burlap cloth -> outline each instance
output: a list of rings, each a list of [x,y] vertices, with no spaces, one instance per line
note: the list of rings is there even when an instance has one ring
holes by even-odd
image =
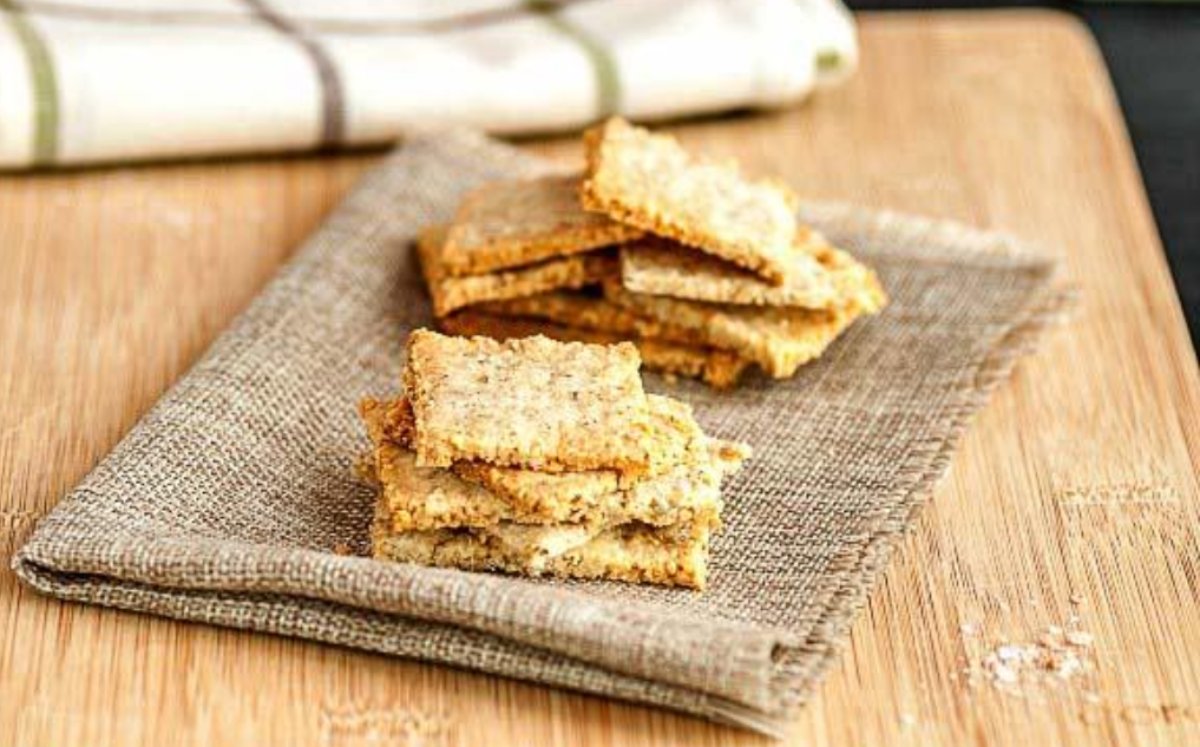
[[[374,493],[354,476],[351,464],[367,443],[354,409],[360,395],[396,392],[406,333],[431,319],[408,245],[421,225],[448,218],[463,190],[482,180],[540,168],[535,161],[477,136],[457,132],[413,138],[367,178],[199,362],[40,525],[13,561],[19,577],[54,597],[323,641],[495,673],[679,710],[768,732],[776,731],[818,682],[893,545],[943,472],[969,417],[1063,305],[1052,262],[1019,249],[1009,239],[948,224],[839,206],[807,206],[802,217],[878,268],[894,301],[882,315],[858,324],[820,360],[788,382],[754,377],[732,393],[716,393],[690,382],[669,387],[651,374],[646,385],[690,401],[707,432],[752,444],[756,456],[727,487],[726,527],[713,544],[711,587],[704,593],[604,583],[558,583],[383,563],[331,553],[340,544],[364,548]]]

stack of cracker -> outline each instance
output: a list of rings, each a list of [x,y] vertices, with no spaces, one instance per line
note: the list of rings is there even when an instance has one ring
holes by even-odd
[[[379,491],[371,542],[375,558],[428,565],[569,578],[606,579],[701,588],[706,582],[710,535],[720,527],[722,477],[735,472],[749,453],[745,446],[705,436],[685,402],[643,392],[638,350],[629,343],[610,345],[559,342],[538,336],[501,342],[485,337],[461,338],[418,329],[409,337],[403,396],[392,401],[364,400],[359,408],[375,448],[363,466]]]
[[[632,340],[648,368],[704,380],[717,388],[731,387],[751,364],[775,378],[792,377],[800,366],[820,356],[857,318],[880,311],[887,299],[874,272],[795,219],[796,197],[781,183],[746,179],[734,164],[692,156],[674,139],[613,119],[585,133],[587,167],[584,174],[488,184],[467,195],[450,225],[428,228],[417,248],[440,326],[448,333],[508,339],[540,334],[556,339],[600,343]]]

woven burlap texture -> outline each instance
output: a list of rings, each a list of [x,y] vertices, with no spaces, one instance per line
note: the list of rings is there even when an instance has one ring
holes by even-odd
[[[372,172],[198,363],[43,521],[13,560],[17,574],[30,585],[55,597],[322,641],[495,673],[679,710],[774,733],[818,682],[891,548],[944,470],[967,420],[1064,304],[1051,261],[1023,250],[1007,238],[954,225],[836,205],[808,205],[800,216],[879,269],[893,302],[882,315],[859,323],[821,359],[787,382],[754,376],[732,393],[646,376],[647,387],[690,401],[708,433],[752,444],[756,456],[727,486],[726,526],[713,545],[711,584],[706,593],[605,583],[561,583],[382,563],[332,552],[340,544],[363,549],[371,514],[373,491],[354,476],[352,464],[368,443],[354,408],[359,396],[397,392],[406,333],[432,321],[410,246],[421,226],[449,218],[463,191],[487,179],[541,171],[543,164],[468,132],[416,136]]]

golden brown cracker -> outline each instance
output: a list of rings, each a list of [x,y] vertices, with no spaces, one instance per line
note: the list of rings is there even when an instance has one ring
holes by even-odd
[[[644,367],[667,374],[699,379],[715,389],[724,390],[735,386],[745,371],[752,365],[751,361],[731,351],[707,347],[690,346],[650,339],[640,339],[635,341],[642,355]]]
[[[775,378],[791,377],[800,366],[820,356],[845,329],[865,312],[866,306],[855,303],[840,308],[816,310],[798,308],[742,306],[696,302],[665,297],[631,293],[612,280],[604,285],[607,298],[637,312],[692,329],[708,344],[732,350],[739,356],[753,361]],[[876,294],[863,293],[874,301]]]
[[[671,136],[652,133],[616,117],[584,133],[588,167],[579,192],[584,208],[600,212],[622,222],[732,262],[778,285],[786,281],[795,229],[795,198],[790,191],[776,182],[748,180],[740,174],[735,164],[693,157]]]
[[[420,328],[409,336],[404,381],[407,396],[412,404],[416,427],[414,442],[418,466],[448,466],[455,461],[476,461],[536,468],[590,469],[609,468],[631,473],[644,472],[662,446],[650,428],[648,407],[639,372],[641,359],[632,344],[602,345],[557,342],[541,336],[500,342],[486,337],[451,337]]]
[[[443,530],[392,532],[385,509],[378,509],[372,531],[372,554],[376,559],[477,571],[495,571],[523,575],[581,579],[602,579],[703,589],[707,580],[710,529],[686,524],[660,528],[634,523],[607,529],[579,544],[572,544],[585,530],[557,529],[557,538],[567,534],[569,540],[549,549],[544,541],[539,545],[541,552],[523,551],[497,537],[502,530]],[[560,551],[561,545],[574,545]]]
[[[622,243],[641,234],[641,230],[613,221],[605,216],[583,210],[578,199],[579,177],[558,175],[525,180],[494,182],[478,187],[464,198],[447,232],[436,262],[436,272],[446,276],[477,275],[530,264],[556,257],[562,257],[605,246]]]
[[[790,257],[787,278],[782,285],[772,285],[756,275],[722,260],[695,251],[666,239],[647,237],[621,247],[621,276],[624,287],[632,292],[708,302],[746,305],[791,306],[820,309],[838,305],[833,276],[816,258],[810,230],[800,226]]]
[[[834,289],[834,306],[849,309],[861,314],[874,314],[882,310],[888,301],[887,295],[876,273],[869,267],[856,259],[847,252],[834,247],[817,234],[817,240],[810,245],[814,256],[830,275]]]
[[[608,526],[633,521],[660,526],[696,520],[715,526],[719,523],[721,479],[737,471],[749,454],[748,447],[704,436],[685,404],[662,396],[649,396],[657,427],[681,429],[687,439],[686,448],[672,464],[661,465],[654,476],[624,486],[618,473],[608,470],[551,473],[459,461],[450,468],[418,468],[411,450],[412,415],[403,398],[389,403],[366,399],[359,406],[375,446],[370,466],[374,481],[382,487],[395,532],[452,527],[484,527],[506,522],[530,524],[584,523]]]
[[[690,330],[661,322],[635,313],[600,296],[580,292],[552,291],[525,297],[481,304],[473,310],[496,316],[545,320],[559,325],[617,334],[626,339],[645,338],[694,346],[696,336]]]
[[[517,298],[563,288],[577,288],[598,283],[617,274],[619,270],[617,261],[612,252],[603,250],[550,259],[538,263],[486,274],[464,276],[440,275],[436,258],[445,231],[439,227],[433,227],[423,232],[418,242],[417,248],[435,316],[443,316],[457,309],[481,302]]]
[[[544,293],[518,298],[481,304],[472,310],[493,316],[544,320],[565,326],[629,336],[638,335],[638,325],[643,319],[626,308],[611,303],[601,297],[565,291],[552,291]]]
[[[654,525],[672,524],[684,520],[705,520],[715,524],[720,510],[719,492],[722,478],[737,471],[749,452],[747,447],[707,437],[693,418],[690,407],[683,402],[659,395],[648,395],[654,429],[677,432],[682,450],[654,466],[648,476],[626,485],[617,473],[601,470],[578,472],[550,473],[475,463],[457,463],[452,467],[459,476],[482,485],[511,504],[518,520],[577,521],[599,521],[609,524],[637,521]]]
[[[751,362],[733,352],[700,345],[651,338],[635,337],[636,333],[614,332],[563,325],[537,319],[511,318],[482,313],[469,309],[440,320],[439,327],[448,333],[466,336],[480,335],[503,340],[543,335],[552,339],[603,344],[612,344],[624,340],[631,340],[641,355],[643,368],[663,373],[698,379],[718,389],[726,389],[734,386]],[[690,330],[684,330],[677,336],[698,340],[702,335]],[[652,321],[648,324],[652,328],[659,326]]]

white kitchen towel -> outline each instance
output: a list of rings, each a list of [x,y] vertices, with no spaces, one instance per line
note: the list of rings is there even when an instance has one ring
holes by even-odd
[[[842,80],[855,66],[857,53],[853,22],[838,0],[477,0],[390,2],[365,0],[0,0],[0,169],[228,154],[332,148],[387,143],[413,128],[457,123],[505,135],[573,130],[612,113],[647,120],[744,108],[781,106],[800,100],[815,86]]]

